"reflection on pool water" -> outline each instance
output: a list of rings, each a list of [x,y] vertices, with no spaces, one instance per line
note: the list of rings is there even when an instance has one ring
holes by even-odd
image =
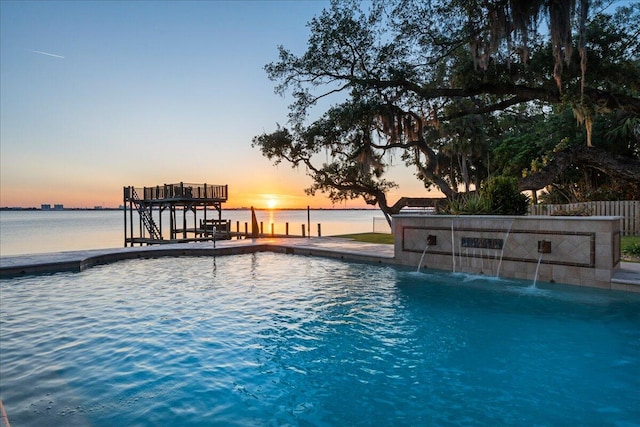
[[[640,300],[639,295],[544,284],[532,289],[529,283],[434,273],[279,254],[263,253],[230,257],[136,260],[101,266],[82,272],[1,280],[1,392],[11,423],[17,426],[57,425],[126,426],[277,425],[565,425],[628,425],[640,423]]]

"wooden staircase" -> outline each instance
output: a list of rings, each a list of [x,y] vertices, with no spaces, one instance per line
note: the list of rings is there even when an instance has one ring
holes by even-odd
[[[146,206],[139,197],[136,192],[135,188],[131,187],[131,198],[142,220],[145,227],[149,233],[150,237],[155,240],[162,240],[162,236],[161,232],[153,219],[151,212],[151,207]]]

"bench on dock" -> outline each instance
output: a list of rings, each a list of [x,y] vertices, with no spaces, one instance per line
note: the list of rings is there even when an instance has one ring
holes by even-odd
[[[205,236],[214,236],[214,228],[215,230],[215,238],[223,238],[227,239],[230,238],[230,224],[228,220],[218,219],[201,219],[199,228],[200,228]]]

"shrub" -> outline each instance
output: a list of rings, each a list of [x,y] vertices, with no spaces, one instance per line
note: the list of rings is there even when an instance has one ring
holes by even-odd
[[[490,202],[484,197],[477,193],[460,194],[456,199],[450,201],[446,209],[447,213],[457,215],[476,215],[491,214]]]
[[[623,251],[625,254],[633,256],[639,256],[640,258],[640,243],[634,243],[624,248]]]
[[[487,200],[489,204],[491,213],[502,215],[524,215],[528,212],[529,197],[519,191],[517,187],[517,181],[515,178],[503,176],[496,176],[485,181],[481,188],[481,196]]]

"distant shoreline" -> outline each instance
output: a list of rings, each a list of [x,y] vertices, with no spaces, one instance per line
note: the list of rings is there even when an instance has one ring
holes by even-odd
[[[50,212],[73,211],[121,211],[125,208],[121,207],[111,208],[107,207],[93,208],[67,208],[57,209],[53,208],[49,209],[45,209],[33,207],[0,207],[0,211],[35,211]],[[312,207],[308,210],[315,211],[376,211],[380,209],[376,208],[314,208]],[[308,209],[306,207],[296,208],[261,208],[255,207],[254,209],[258,211],[303,211]],[[234,211],[251,210],[251,207],[241,207],[237,208],[223,208],[222,211]]]
[[[45,209],[33,207],[23,208],[25,207],[0,207],[0,211],[37,211],[50,212],[71,211],[116,211],[123,210],[123,208],[69,208],[55,209],[53,208],[49,209]]]

